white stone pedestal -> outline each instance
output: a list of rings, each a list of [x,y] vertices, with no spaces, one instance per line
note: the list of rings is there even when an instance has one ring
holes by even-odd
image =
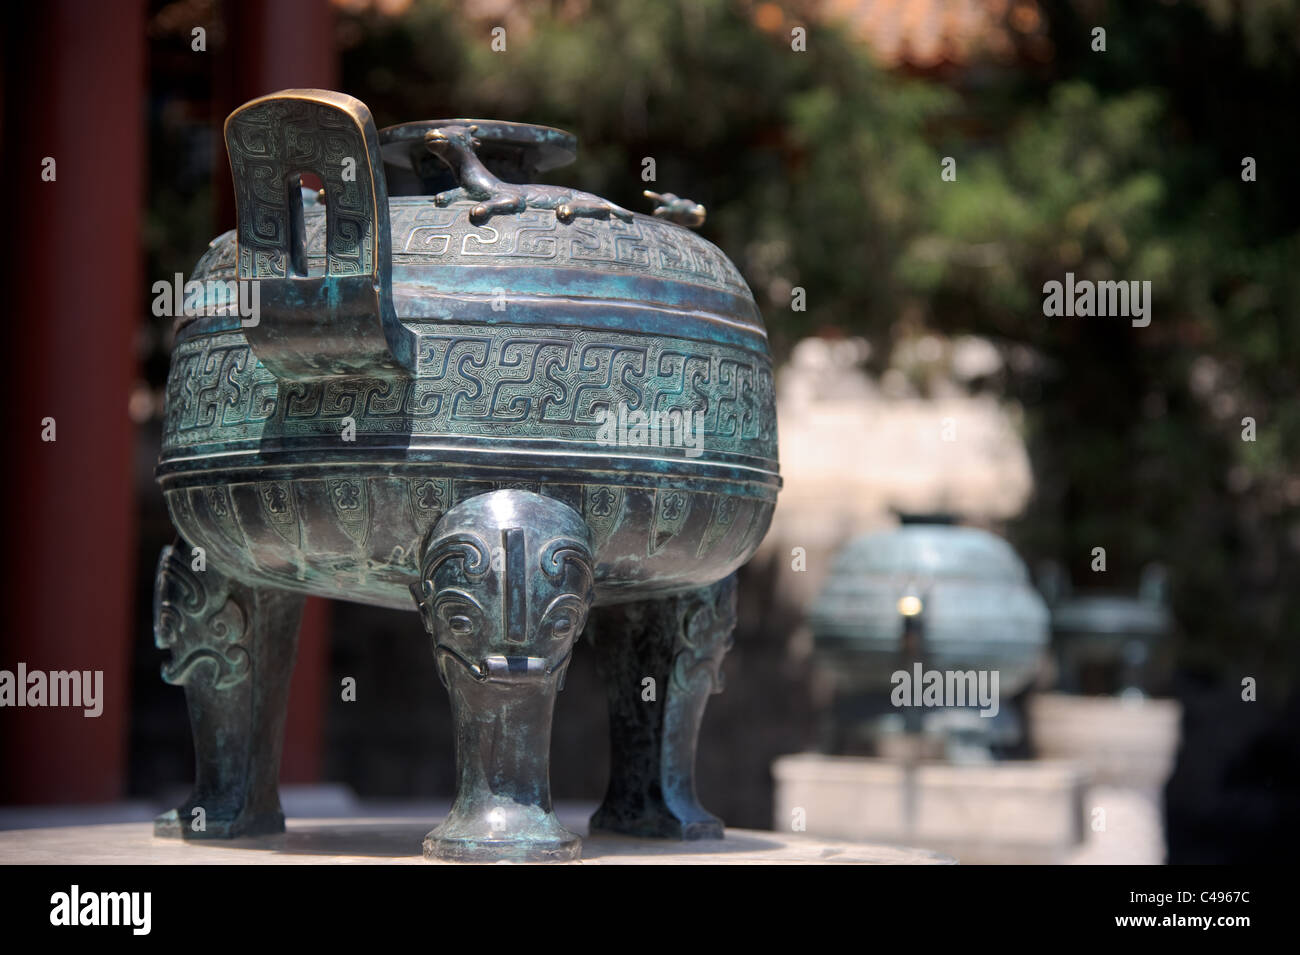
[[[1181,706],[1175,701],[1154,699],[1129,700],[1115,697],[1090,697],[1061,694],[1035,694],[1029,699],[1028,715],[1037,751],[1045,757],[1077,759],[1089,768],[1095,787],[1088,793],[1088,844],[1071,861],[1078,863],[1125,864],[1163,864],[1166,855],[1161,792],[1172,771],[1180,739]]]
[[[779,758],[772,767],[776,783],[774,828],[787,830],[802,820],[808,833],[823,837],[918,845],[954,856],[964,864],[1048,864],[1065,862],[1084,840],[1086,773],[1076,761],[1012,761],[971,765],[802,754]]]
[[[421,854],[422,839],[438,820],[426,818],[289,819],[285,834],[271,837],[204,842],[154,838],[151,822],[0,831],[0,864],[161,864],[254,865],[277,864],[427,864]],[[563,824],[584,835],[583,857],[578,864],[626,865],[789,864],[952,864],[955,860],[927,850],[855,843],[781,832],[728,829],[724,839],[684,843],[587,834],[584,823],[567,818],[561,810]]]

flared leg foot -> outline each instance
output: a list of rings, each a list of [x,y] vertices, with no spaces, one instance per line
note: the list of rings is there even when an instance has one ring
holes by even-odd
[[[246,586],[198,560],[189,546],[179,541],[162,549],[157,572],[154,611],[155,643],[173,654],[161,669],[165,682],[184,686],[195,747],[196,781],[192,794],[182,805],[157,817],[154,828],[156,836],[192,839],[216,839],[284,832],[284,817],[278,797],[278,777],[289,684],[294,661],[303,598],[284,591]]]
[[[457,791],[449,816],[424,839],[424,856],[430,859],[461,862],[535,861],[562,862],[580,857],[581,839],[563,828],[553,813],[549,780],[549,752],[553,709],[576,638],[584,626],[593,595],[593,559],[590,532],[578,513],[558,501],[522,490],[503,490],[471,498],[451,508],[431,530],[422,551],[421,581],[412,587],[424,624],[433,638],[439,674],[450,695],[456,737]]]
[[[709,587],[671,597],[599,608],[594,612],[589,632],[609,700],[611,744],[611,775],[604,801],[591,820],[591,831],[600,830],[641,837],[686,840],[723,838],[723,822],[700,805],[695,788],[695,761],[699,729],[709,694],[722,691],[721,667],[735,624],[735,575]]]

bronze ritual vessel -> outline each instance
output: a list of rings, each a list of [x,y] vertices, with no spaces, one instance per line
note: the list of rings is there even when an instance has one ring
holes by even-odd
[[[695,798],[694,767],[697,732],[734,626],[735,577],[766,534],[779,485],[772,372],[762,319],[740,274],[720,251],[685,227],[703,221],[703,208],[670,194],[655,196],[655,215],[634,214],[591,194],[528,180],[573,158],[574,137],[547,127],[477,120],[412,123],[378,131],[362,102],[334,91],[290,90],[251,101],[228,117],[225,134],[237,200],[238,228],[214,240],[189,279],[202,288],[202,307],[179,318],[167,389],[164,440],[157,475],[179,538],[160,557],[155,604],[157,644],[172,651],[163,677],[185,687],[196,747],[197,781],[190,800],[157,820],[158,835],[216,839],[283,830],[277,778],[287,692],[304,594],[417,610],[431,638],[456,725],[458,784],[452,812],[424,841],[426,857],[459,861],[568,860],[580,855],[580,839],[559,824],[550,805],[549,746],[553,703],[580,633],[607,683],[613,749],[611,780],[592,829],[671,839],[720,838],[723,826]],[[320,194],[301,189],[304,172],[321,178]],[[645,678],[656,681],[655,701],[644,700]]]

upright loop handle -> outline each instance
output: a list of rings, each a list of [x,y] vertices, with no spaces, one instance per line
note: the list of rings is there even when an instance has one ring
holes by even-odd
[[[224,127],[237,205],[237,273],[240,281],[257,281],[259,313],[244,321],[245,335],[261,362],[279,378],[305,380],[342,376],[410,373],[414,366],[414,337],[397,318],[392,304],[389,208],[377,131],[367,106],[350,96],[329,90],[286,90],[248,102],[229,116]],[[321,178],[327,200],[325,275],[308,276],[300,177],[309,172]]]

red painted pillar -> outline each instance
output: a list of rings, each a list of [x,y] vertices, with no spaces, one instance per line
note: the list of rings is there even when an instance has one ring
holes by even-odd
[[[323,769],[324,708],[327,704],[327,682],[329,674],[329,647],[331,603],[323,598],[309,598],[305,604],[300,630],[297,661],[292,679],[285,729],[285,744],[282,757],[281,780],[288,783],[307,783],[321,781]]]
[[[144,0],[107,3],[48,0],[11,6],[5,14],[3,163],[11,211],[4,221],[7,362],[4,383],[7,493],[3,495],[5,545],[10,566],[1,583],[5,632],[0,670],[88,670],[102,672],[102,714],[88,719],[81,708],[0,708],[0,800],[17,803],[104,801],[120,797],[124,791],[135,530],[134,480],[136,438],[127,403],[136,371],[136,334],[144,313],[140,236],[144,165]],[[55,441],[42,441],[43,420],[53,419]],[[54,161],[52,182],[41,179],[46,156]]]

